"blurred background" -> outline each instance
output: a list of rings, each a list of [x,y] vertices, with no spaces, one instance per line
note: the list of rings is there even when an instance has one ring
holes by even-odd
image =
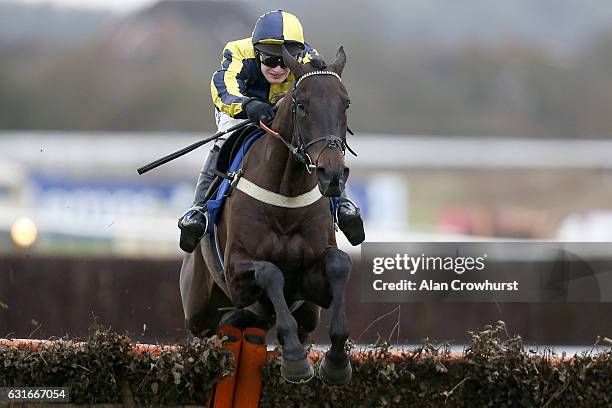
[[[259,14],[281,7],[301,18],[307,41],[331,62],[339,45],[344,45],[348,58],[343,78],[352,102],[348,120],[356,135],[349,141],[360,157],[350,157],[350,194],[362,208],[369,241],[450,241],[480,239],[522,239],[612,242],[612,4],[606,0],[471,0],[467,1],[415,0],[382,3],[363,1],[156,1],[0,0],[0,336],[41,337],[84,334],[94,321],[129,332],[143,341],[172,341],[185,338],[178,285],[181,257],[176,220],[191,203],[195,180],[208,150],[207,146],[140,177],[138,167],[214,133],[213,107],[210,95],[210,76],[219,67],[223,46],[230,40],[248,37]],[[362,343],[386,337],[399,319],[401,342],[414,342],[426,337],[466,342],[466,331],[500,319],[530,342],[554,344],[591,344],[597,335],[612,335],[612,304],[408,304],[360,303],[359,251],[341,240],[341,245],[356,259],[347,304],[354,339],[375,319],[397,309],[363,333]],[[326,318],[313,340],[328,343]]]

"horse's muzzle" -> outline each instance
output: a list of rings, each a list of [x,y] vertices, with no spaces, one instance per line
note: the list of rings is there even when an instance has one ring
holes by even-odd
[[[346,181],[349,175],[349,168],[342,164],[340,165],[329,165],[317,167],[316,172],[320,192],[325,196],[332,197],[337,197],[341,195],[345,188]]]

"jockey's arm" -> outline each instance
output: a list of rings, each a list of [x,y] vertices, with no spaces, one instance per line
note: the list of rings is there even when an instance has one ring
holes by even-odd
[[[243,109],[243,105],[249,98],[244,95],[245,91],[245,81],[246,75],[243,71],[244,66],[241,54],[234,42],[230,42],[226,46],[223,52],[222,68],[214,73],[211,80],[211,93],[214,105],[222,112],[234,118],[246,118]]]

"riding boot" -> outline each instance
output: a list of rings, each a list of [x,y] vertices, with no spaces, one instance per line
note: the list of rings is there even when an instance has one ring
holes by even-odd
[[[344,234],[350,243],[354,246],[361,244],[365,239],[365,233],[362,219],[360,213],[360,209],[351,200],[346,197],[346,193],[344,191],[341,196],[336,199],[337,206],[336,209],[336,218],[339,228]]]
[[[206,208],[205,196],[208,189],[215,178],[215,172],[220,149],[220,146],[215,145],[211,150],[204,165],[201,170],[196,186],[193,205],[178,219],[178,226],[181,230],[179,247],[185,252],[192,253],[200,240],[207,231],[209,219]]]

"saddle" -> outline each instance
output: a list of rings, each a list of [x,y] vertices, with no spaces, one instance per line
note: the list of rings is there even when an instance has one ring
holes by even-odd
[[[236,156],[246,140],[251,136],[260,130],[260,128],[254,125],[249,125],[241,129],[235,131],[228,137],[226,141],[221,147],[217,164],[217,171],[221,173],[227,173],[233,160]]]

